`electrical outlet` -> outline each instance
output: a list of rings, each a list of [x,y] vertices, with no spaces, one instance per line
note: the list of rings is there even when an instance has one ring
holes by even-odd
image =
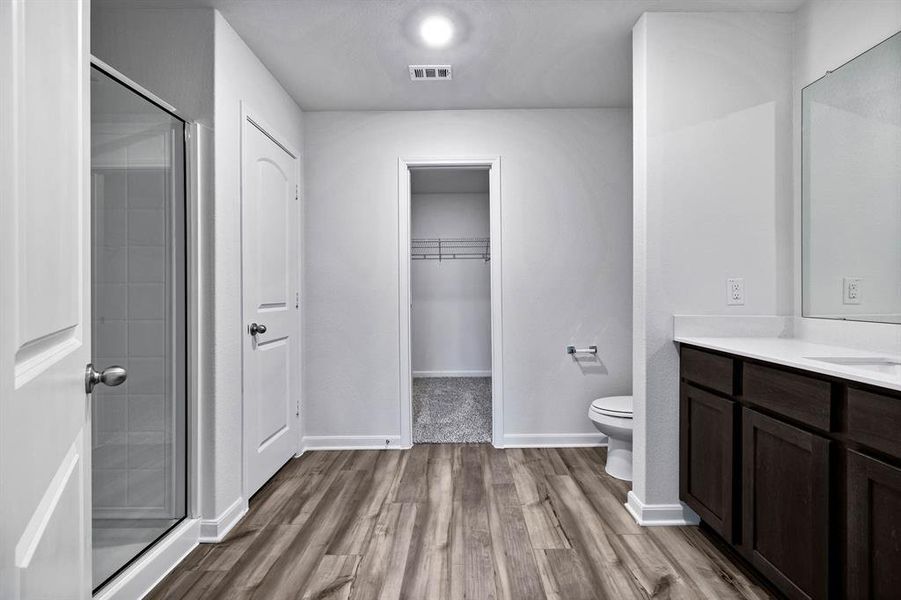
[[[863,278],[857,277],[845,277],[843,280],[843,304],[850,305],[862,304],[862,292]]]
[[[726,292],[727,290],[727,305],[733,306],[744,305],[744,282],[743,278],[729,278],[727,281]]]

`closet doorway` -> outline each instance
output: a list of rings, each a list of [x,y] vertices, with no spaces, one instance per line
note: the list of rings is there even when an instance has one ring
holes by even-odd
[[[503,426],[501,404],[500,231],[499,158],[475,160],[468,159],[400,161],[400,244],[402,443],[407,446],[418,443],[491,443],[501,447]]]

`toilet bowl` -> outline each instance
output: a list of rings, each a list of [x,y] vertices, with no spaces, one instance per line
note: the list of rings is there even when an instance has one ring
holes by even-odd
[[[633,427],[632,396],[603,397],[593,401],[588,412],[589,417],[597,429],[608,437],[606,472],[615,478],[627,481],[632,481],[632,435]]]

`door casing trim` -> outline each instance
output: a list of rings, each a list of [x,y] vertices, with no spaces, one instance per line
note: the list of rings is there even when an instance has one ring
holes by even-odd
[[[442,156],[400,157],[398,161],[398,228],[399,332],[400,443],[405,447],[412,447],[412,328],[411,229],[411,210],[410,169],[433,167],[486,168],[489,172],[490,254],[491,353],[492,399],[492,445],[501,449],[504,443],[503,396],[502,241],[502,214],[501,159],[500,155],[465,155],[461,156]]]

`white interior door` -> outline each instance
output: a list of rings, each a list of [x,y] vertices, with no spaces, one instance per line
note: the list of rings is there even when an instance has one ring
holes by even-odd
[[[299,254],[297,156],[278,143],[249,118],[245,118],[243,130],[242,215],[244,344],[243,351],[245,493],[248,498],[296,453],[298,441],[299,405],[298,393],[299,345],[297,336],[299,307],[297,277]]]
[[[85,390],[85,368],[90,356],[90,288],[89,113],[87,2],[76,0],[0,0],[0,261],[0,462],[0,596],[5,599],[32,599],[89,598],[91,594],[90,561],[90,453],[89,402]]]

